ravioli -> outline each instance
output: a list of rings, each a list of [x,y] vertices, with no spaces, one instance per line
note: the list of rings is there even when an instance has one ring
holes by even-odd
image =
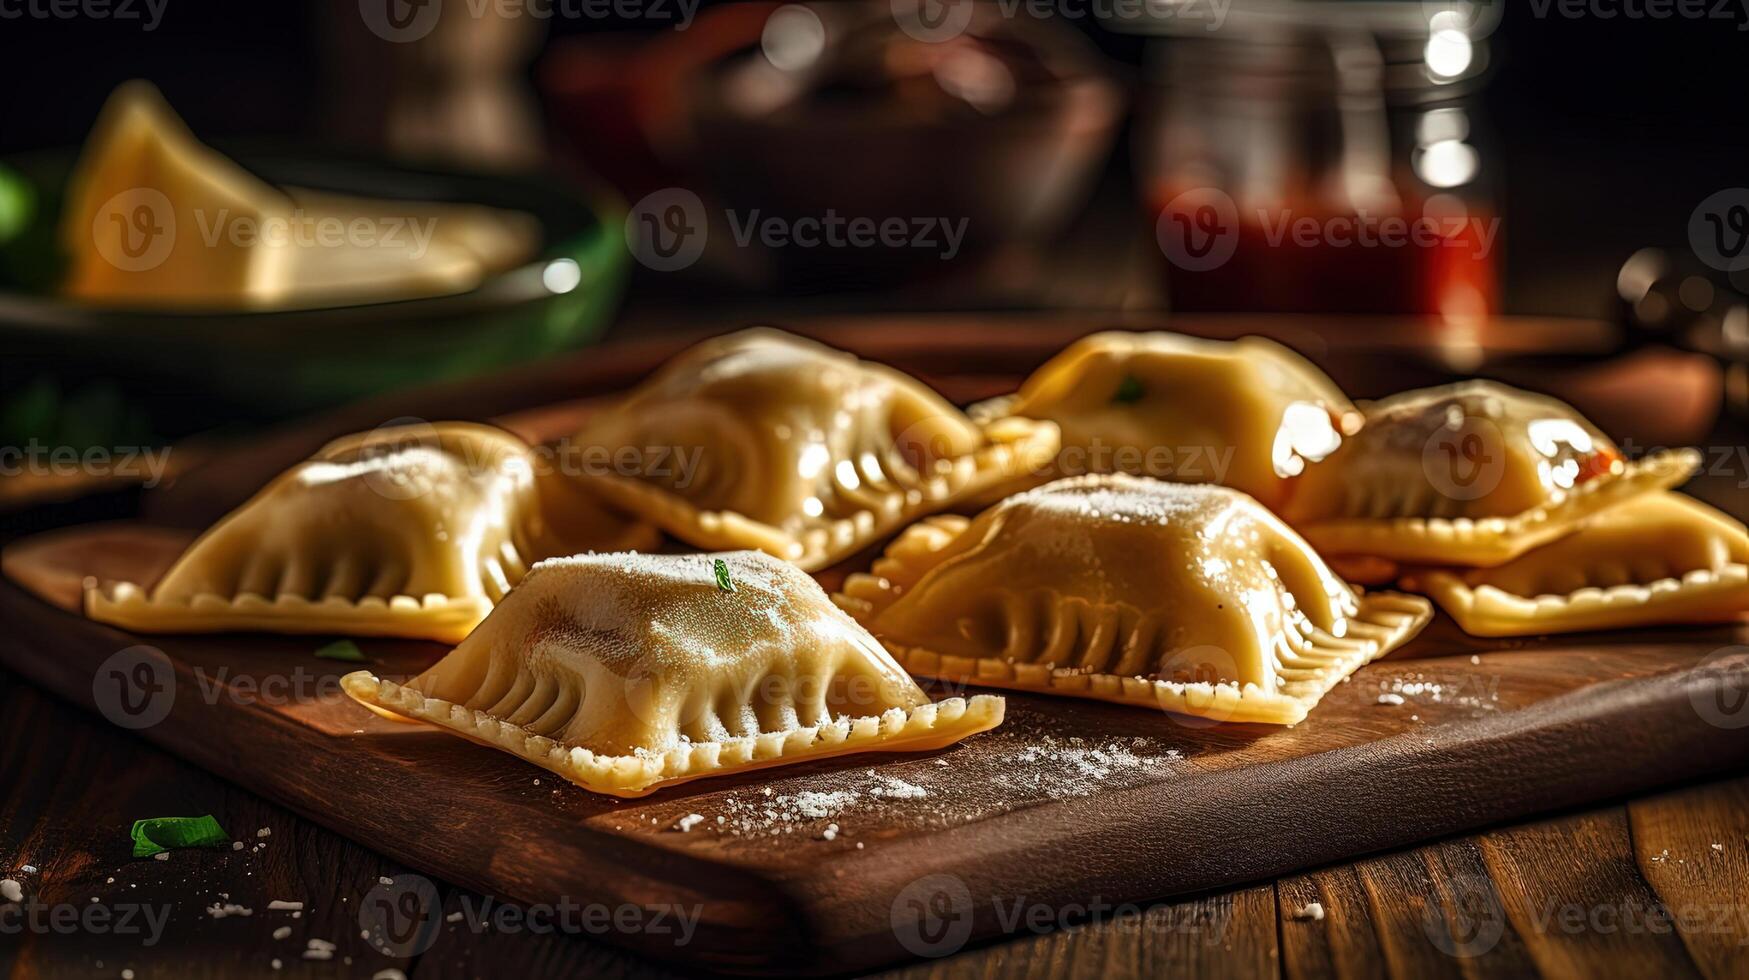
[[[541,465],[528,445],[508,433],[483,425],[448,423],[381,429],[340,439],[282,475],[195,541],[152,589],[126,582],[101,584],[86,591],[85,611],[93,619],[141,632],[255,631],[396,636],[454,642],[465,636],[539,559],[583,550],[652,547],[660,540],[653,528],[631,523],[602,507],[576,481]]]
[[[1741,523],[1691,498],[1671,492],[1648,494],[1608,510],[1574,534],[1499,566],[1487,569],[1418,571],[1404,577],[1404,586],[1431,595],[1465,632],[1484,637],[1522,636],[1656,625],[1734,622],[1749,612],[1749,535]]]
[[[621,403],[588,421],[579,438],[583,445],[636,455],[648,465],[590,475],[601,495],[694,546],[707,549],[757,548],[813,571],[830,565],[917,519],[1045,465],[1058,446],[1054,425],[1021,420],[981,426],[917,381],[889,368],[780,332],[758,328],[705,342],[683,353]]]
[[[1361,425],[1362,417],[1332,380],[1292,350],[1260,337],[1224,343],[1167,333],[1104,332],[1077,341],[1036,371],[1016,394],[972,407],[974,418],[1021,417],[1054,421],[1061,429],[1062,447],[1052,473],[1063,476],[1118,472],[1184,483],[1216,483],[1239,489],[1274,509],[1284,501],[1292,479],[1330,454]]]
[[[852,575],[835,600],[873,632],[911,673],[992,686],[1150,706],[1218,721],[1296,724],[1343,677],[1408,640],[1430,620],[1431,604],[1418,596],[1362,594],[1335,576],[1302,539],[1254,499],[1225,487],[1175,484],[1118,475],[1067,479],[1007,499],[973,519],[939,516],[906,530],[866,574]]]
[[[687,780],[855,753],[934,750],[996,726],[1003,720],[1004,699],[989,695],[933,702],[867,632],[832,604],[816,582],[791,564],[755,551],[688,556],[601,555],[550,560],[537,565],[475,632],[431,668],[401,685],[356,671],[341,681],[348,694],[377,711],[430,723],[544,767],[594,792],[632,798]]]
[[[1366,426],[1320,466],[1307,470],[1285,506],[1283,516],[1320,551],[1332,555],[1367,555],[1408,563],[1486,567],[1501,564],[1577,529],[1586,520],[1627,499],[1682,483],[1699,464],[1699,454],[1687,449],[1668,451],[1630,462],[1609,438],[1568,406],[1556,400],[1487,381],[1475,381],[1409,392],[1381,400],[1367,410]]]

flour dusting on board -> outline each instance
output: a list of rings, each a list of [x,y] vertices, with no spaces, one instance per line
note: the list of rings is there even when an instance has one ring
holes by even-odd
[[[1144,772],[1153,766],[1157,758],[1180,759],[1177,750],[1167,750],[1161,757],[1137,754],[1147,749],[1149,741],[1143,738],[1097,742],[1072,737],[1061,739],[1046,735],[1036,742],[1004,757],[1004,761],[1012,763],[1012,768],[998,777],[997,782],[1004,787],[1039,790],[1057,799],[1085,796],[1100,788],[1116,777]]]
[[[1138,737],[1086,739],[1017,728],[988,733],[984,758],[972,769],[963,768],[951,754],[890,762],[878,768],[863,767],[801,775],[762,786],[746,786],[714,797],[694,797],[673,816],[644,815],[636,819],[650,828],[680,829],[677,820],[695,837],[748,840],[792,835],[802,839],[859,847],[858,836],[873,841],[896,827],[944,829],[1037,803],[1087,797],[1108,790],[1124,788],[1182,773],[1183,755],[1156,738]]]

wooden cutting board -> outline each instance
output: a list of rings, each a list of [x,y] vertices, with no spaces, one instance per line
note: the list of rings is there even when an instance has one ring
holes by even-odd
[[[0,583],[0,659],[9,668],[198,764],[413,867],[503,900],[621,918],[603,937],[667,960],[731,971],[844,971],[948,951],[1002,933],[1067,924],[1094,909],[1231,885],[1532,814],[1741,768],[1748,764],[1749,629],[1674,630],[1529,641],[1477,641],[1441,619],[1407,649],[1364,669],[1293,729],[1212,725],[1148,710],[1012,694],[1004,726],[942,753],[857,756],[682,786],[633,802],[593,796],[544,771],[440,732],[378,719],[339,694],[336,678],[354,666],[313,657],[326,638],[138,636],[88,622],[69,609],[82,574],[152,578],[188,539],[187,533],[111,525],[73,529],[8,547],[8,579],[24,567],[32,590]],[[437,418],[492,416],[533,439],[567,432],[599,396],[633,381],[668,351],[658,346],[552,365],[545,384],[523,383],[525,412],[500,382],[398,402],[393,414]],[[152,506],[195,526],[210,520],[338,428],[379,424],[354,414],[318,422],[193,471]],[[908,357],[877,342],[850,345],[932,377],[951,398],[979,398],[1013,385],[1017,362],[1041,360],[1047,348],[980,359],[978,349]],[[398,882],[373,895],[381,940],[405,950],[441,923],[416,887]],[[444,652],[427,642],[360,641],[378,674],[413,674]],[[557,377],[571,401],[551,404]]]

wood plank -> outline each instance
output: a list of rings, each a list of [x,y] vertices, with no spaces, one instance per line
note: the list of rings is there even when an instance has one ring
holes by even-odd
[[[411,871],[166,754],[0,671],[0,784],[9,788],[0,805],[0,876],[20,879],[28,897],[48,905],[88,906],[95,896],[112,923],[70,932],[26,929],[0,943],[0,975],[22,978],[113,976],[132,968],[140,978],[291,978],[374,973],[393,966],[413,977],[475,977],[484,963],[509,976],[555,975],[664,977],[658,968],[583,935],[473,927],[473,919],[444,923],[425,950],[391,957],[362,941],[360,904],[378,894],[379,878],[405,876]],[[245,845],[244,851],[178,851],[167,861],[131,858],[127,830],[139,816],[212,814]],[[434,880],[442,895],[441,913],[480,909],[487,898]],[[330,940],[339,947],[331,961],[304,960],[301,954],[310,938]],[[253,914],[214,918],[206,909],[217,902],[247,907]],[[266,908],[275,899],[304,902],[300,915]],[[143,928],[124,932],[122,915]]]
[[[1709,978],[1749,978],[1749,781],[1740,780],[1676,791],[1633,802],[1627,806],[1637,868],[1652,889],[1701,972]]]
[[[1153,905],[1118,904],[1096,912],[1096,922],[1075,922],[1083,916],[1084,902],[1068,908],[1020,902],[1008,908],[1017,921],[1030,920],[1049,932],[1037,933],[1024,927],[1017,930],[1021,936],[998,945],[962,951],[877,975],[881,980],[957,980],[976,977],[1044,978],[1070,976],[1131,977],[1191,976],[1237,980],[1259,980],[1279,975],[1273,888],[1265,884],[1179,902]]]
[[[1542,975],[1557,977],[1623,976],[1692,977],[1699,975],[1681,940],[1670,929],[1657,926],[1658,898],[1637,870],[1626,811],[1620,807],[1541,822],[1483,835],[1478,844],[1484,862],[1498,886],[1484,900],[1498,903]]]
[[[1290,978],[1386,976],[1384,954],[1370,914],[1368,898],[1358,872],[1352,866],[1340,866],[1287,877],[1277,882],[1277,913],[1280,923],[1283,975]],[[1325,917],[1318,921],[1305,911],[1314,902],[1321,906]]]

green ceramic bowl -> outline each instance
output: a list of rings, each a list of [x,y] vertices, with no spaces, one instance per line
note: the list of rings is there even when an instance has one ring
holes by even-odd
[[[447,173],[291,152],[253,152],[221,146],[232,157],[275,184],[391,199],[478,204],[532,213],[540,222],[544,241],[536,258],[465,293],[431,298],[276,312],[250,310],[178,312],[93,308],[68,301],[56,292],[62,261],[55,240],[61,195],[73,154],[42,154],[0,164],[0,346],[0,444],[16,445],[30,438],[57,445],[100,445],[125,439],[156,440],[234,425],[276,420],[405,385],[464,377],[585,344],[600,335],[617,307],[630,263],[622,234],[625,207],[616,197],[539,177]]]

